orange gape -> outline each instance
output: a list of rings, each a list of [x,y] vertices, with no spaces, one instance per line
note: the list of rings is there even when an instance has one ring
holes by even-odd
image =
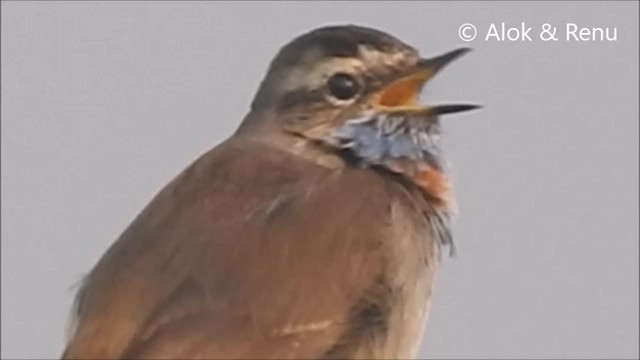
[[[413,107],[417,106],[418,97],[422,87],[423,87],[431,72],[428,70],[424,70],[400,79],[387,86],[378,96],[376,105],[383,107],[401,107],[405,106],[409,107]]]

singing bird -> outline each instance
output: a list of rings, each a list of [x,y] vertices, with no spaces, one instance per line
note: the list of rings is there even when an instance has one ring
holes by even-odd
[[[371,359],[410,358],[416,356],[430,304],[432,283],[444,249],[452,246],[451,221],[456,206],[442,154],[439,115],[473,109],[476,105],[420,105],[418,98],[425,83],[450,62],[468,51],[465,47],[433,58],[422,58],[416,49],[386,33],[369,28],[350,25],[323,27],[298,36],[282,48],[271,63],[246,116],[233,135],[194,161],[154,197],[86,276],[78,292],[74,312],[75,323],[62,359]]]

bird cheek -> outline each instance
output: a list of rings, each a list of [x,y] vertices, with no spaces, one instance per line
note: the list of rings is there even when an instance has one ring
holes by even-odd
[[[335,127],[330,121],[324,120],[327,116],[318,116],[318,114],[309,114],[304,113],[300,114],[294,114],[285,118],[283,126],[285,131],[304,139],[326,143],[330,143],[331,135]]]

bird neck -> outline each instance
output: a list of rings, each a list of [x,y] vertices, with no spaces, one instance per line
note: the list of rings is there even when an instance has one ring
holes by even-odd
[[[338,169],[353,165],[386,171],[398,175],[421,191],[425,198],[433,208],[454,214],[457,208],[451,184],[444,170],[442,152],[440,142],[440,126],[437,118],[424,122],[418,122],[403,118],[378,118],[356,119],[348,121],[333,132],[332,138],[326,139],[326,144],[316,141],[311,141],[301,136],[297,136],[283,130],[277,120],[275,112],[266,111],[248,113],[234,136],[247,138],[327,168]]]
[[[331,151],[331,148],[322,145],[316,141],[311,141],[301,136],[297,136],[284,130],[278,121],[277,116],[273,111],[263,111],[257,112],[251,111],[245,118],[233,136],[262,144],[277,150],[285,152],[295,156],[300,159],[304,160],[329,169],[340,169],[346,167],[347,163],[337,150]]]
[[[362,164],[384,169],[392,173],[399,174],[421,190],[432,206],[449,211],[455,211],[455,204],[451,185],[444,171],[444,161],[440,140],[441,130],[438,118],[414,119],[402,116],[395,116],[384,114],[364,114],[363,116],[347,121],[333,132],[334,142],[342,149],[358,159]]]

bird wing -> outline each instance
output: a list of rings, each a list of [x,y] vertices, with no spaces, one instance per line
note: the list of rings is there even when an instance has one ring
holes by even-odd
[[[385,295],[389,293],[385,279],[384,238],[390,223],[390,182],[372,172],[347,167],[340,170],[326,168],[273,148],[248,141],[230,140],[202,156],[161,191],[115,242],[87,277],[77,297],[77,325],[62,358],[78,358],[317,358],[341,353],[350,342],[364,341],[376,331],[384,331]]]

